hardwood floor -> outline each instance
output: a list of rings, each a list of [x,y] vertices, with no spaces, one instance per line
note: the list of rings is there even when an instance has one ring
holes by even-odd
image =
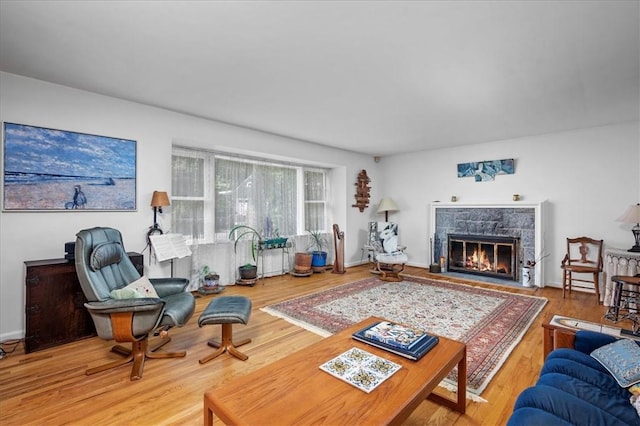
[[[85,375],[86,369],[118,358],[108,350],[114,342],[106,342],[96,337],[25,355],[21,346],[0,362],[0,425],[52,425],[65,424],[98,425],[114,424],[139,425],[201,425],[203,420],[203,393],[219,385],[261,367],[320,340],[319,336],[260,311],[265,305],[311,293],[370,276],[367,266],[347,268],[346,274],[315,274],[307,279],[287,276],[269,278],[253,287],[231,286],[222,295],[247,295],[254,305],[248,326],[234,325],[235,339],[251,338],[252,342],[240,348],[250,358],[244,362],[225,354],[203,365],[198,360],[215,350],[205,344],[209,339],[220,336],[220,326],[197,327],[197,318],[213,296],[198,297],[194,316],[184,328],[171,330],[172,341],[164,348],[169,351],[188,350],[186,358],[146,360],[143,380],[130,382],[130,365],[90,376]],[[563,300],[561,289],[549,288],[532,290],[478,283],[480,286],[545,297],[550,301],[482,395],[489,402],[479,403],[468,400],[467,414],[461,415],[430,401],[423,402],[404,425],[442,424],[447,425],[499,425],[507,422],[518,394],[536,381],[542,364],[543,336],[541,324],[555,313],[598,322],[606,310],[604,306],[595,306],[594,295],[575,292]],[[420,276],[432,276],[423,269],[408,267],[404,273]],[[264,425],[278,425],[278,418],[264,418]]]

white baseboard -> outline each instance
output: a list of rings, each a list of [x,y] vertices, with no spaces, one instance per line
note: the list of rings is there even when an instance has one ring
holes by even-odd
[[[0,334],[0,342],[3,342],[9,340],[13,340],[18,339],[22,340],[24,337],[24,330],[17,330],[19,331],[14,331]]]

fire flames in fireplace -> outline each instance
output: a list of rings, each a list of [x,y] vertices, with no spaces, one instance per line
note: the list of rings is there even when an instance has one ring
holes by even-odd
[[[475,248],[472,255],[467,257],[465,267],[482,271],[493,271],[493,265],[489,258],[484,250],[480,250],[480,252]]]
[[[449,257],[447,270],[476,274],[508,279],[517,281],[517,254],[518,238],[495,236],[461,235],[449,234],[448,239],[448,245]]]

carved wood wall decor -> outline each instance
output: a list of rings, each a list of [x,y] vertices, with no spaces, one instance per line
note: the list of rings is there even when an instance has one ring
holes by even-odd
[[[356,203],[351,206],[356,207],[362,212],[368,207],[370,196],[370,189],[369,185],[370,180],[367,174],[366,170],[363,169],[358,175],[356,183],[356,191],[355,195]]]

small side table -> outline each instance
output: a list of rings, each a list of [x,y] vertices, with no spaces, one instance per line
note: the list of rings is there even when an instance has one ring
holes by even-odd
[[[571,338],[578,330],[585,330],[597,332],[610,335],[617,338],[624,337],[636,339],[640,339],[640,336],[633,335],[626,330],[622,330],[621,328],[579,319],[567,317],[560,315],[552,315],[554,316],[542,325],[544,332],[544,337],[543,341],[544,345],[543,355],[545,360],[550,351],[560,347],[567,347],[566,342],[567,338]],[[558,335],[562,341],[557,341]]]
[[[546,322],[542,324],[544,334],[543,341],[543,361],[547,357],[549,353],[555,349],[555,330],[561,329],[568,333],[575,334],[575,330],[573,330]]]
[[[601,296],[604,295],[603,302],[603,306],[613,306],[614,289],[614,285],[611,278],[616,275],[621,276],[633,276],[640,273],[640,252],[630,252],[624,249],[612,248],[605,248],[604,253],[604,277],[603,281],[605,286],[605,291],[600,291]]]
[[[635,335],[640,335],[640,276],[616,276],[610,277],[614,285],[612,304],[604,316],[606,319],[615,323],[625,320],[630,320],[632,324],[631,332]]]

